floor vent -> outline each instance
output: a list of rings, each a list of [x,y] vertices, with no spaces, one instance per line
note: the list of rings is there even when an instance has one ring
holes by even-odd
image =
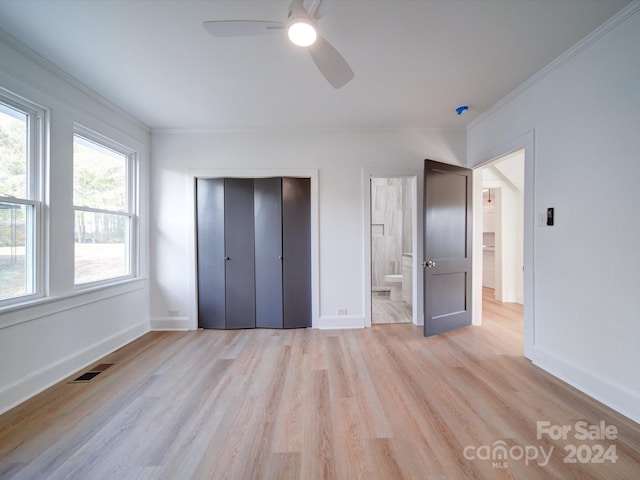
[[[110,367],[115,364],[100,364],[87,372],[86,372],[72,381],[71,383],[85,383],[90,381]]]

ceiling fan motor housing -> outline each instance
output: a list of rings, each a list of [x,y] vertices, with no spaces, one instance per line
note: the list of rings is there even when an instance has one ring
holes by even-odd
[[[317,32],[315,23],[304,8],[302,1],[293,1],[289,9],[287,24],[287,30],[289,38],[296,46],[307,47],[313,44],[317,37]]]

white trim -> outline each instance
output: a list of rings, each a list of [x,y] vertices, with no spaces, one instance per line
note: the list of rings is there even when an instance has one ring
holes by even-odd
[[[591,371],[570,363],[545,350],[536,347],[533,357],[533,363],[550,374],[631,419],[640,424],[640,395],[624,385],[616,383],[605,377],[595,374]],[[610,400],[615,397],[615,401]]]
[[[190,330],[191,324],[189,317],[182,317],[174,316],[172,317],[155,317],[150,319],[150,331],[177,331]]]
[[[548,75],[578,55],[592,44],[621,24],[640,10],[640,0],[634,0],[628,5],[584,38],[539,71],[488,109],[475,118],[466,125],[467,131],[483,121]]]
[[[0,202],[33,207],[35,210],[40,202],[36,200],[23,199],[15,197],[6,197],[0,196]]]
[[[319,193],[318,179],[319,174],[317,169],[282,168],[250,169],[213,169],[188,169],[185,174],[186,188],[186,207],[185,216],[187,220],[187,255],[188,289],[193,295],[188,302],[190,306],[188,308],[189,330],[196,330],[198,326],[197,265],[196,237],[195,184],[195,178],[254,178],[277,177],[291,177],[310,178],[311,228],[311,274],[312,328],[318,328],[319,316],[319,287],[320,283],[319,266]]]
[[[371,178],[413,178],[414,207],[412,213],[412,245],[413,255],[412,260],[413,264],[412,271],[413,276],[412,295],[412,321],[414,325],[422,326],[424,322],[423,301],[423,278],[421,265],[423,260],[423,250],[422,246],[423,228],[423,184],[422,180],[423,171],[419,170],[391,169],[387,170],[379,169],[372,170],[363,169],[362,179],[363,183],[363,244],[364,286],[363,299],[364,327],[371,327],[372,312],[371,305],[372,299],[371,291],[372,287],[371,282]]]
[[[88,148],[92,148],[103,154],[128,157],[137,153],[135,149],[97,131],[88,127],[81,123],[74,122],[74,143],[75,141],[75,137],[79,137],[80,139],[79,143]]]
[[[385,127],[350,126],[338,127],[326,126],[328,127],[239,127],[235,128],[231,127],[221,128],[151,128],[151,134],[158,134],[169,135],[174,134],[183,135],[188,134],[195,135],[232,133],[230,134],[247,133],[316,133],[321,132],[325,133],[336,132],[405,132],[409,131],[443,133],[465,133],[466,127],[422,127],[418,126],[406,127],[399,127],[395,126]]]
[[[61,296],[39,298],[35,300],[29,300],[0,309],[0,330],[9,327],[59,313],[68,310],[74,309],[80,306],[98,302],[109,298],[147,288],[147,277],[138,277],[110,283],[111,284],[90,287]]]
[[[0,387],[0,414],[5,412],[61,381],[76,372],[143,335],[148,331],[148,323],[143,321],[81,350],[58,360],[21,378],[17,382]]]
[[[365,318],[356,316],[321,316],[314,327],[321,329],[361,329],[365,327]]]
[[[74,206],[74,210],[79,211],[90,213],[94,213],[110,215],[127,217],[131,218],[135,215],[133,213],[124,211],[110,210],[81,206]]]

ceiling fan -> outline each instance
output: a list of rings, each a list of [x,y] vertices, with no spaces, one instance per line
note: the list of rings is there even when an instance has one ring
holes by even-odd
[[[282,31],[286,30],[291,41],[298,46],[306,48],[316,66],[329,83],[336,89],[340,88],[354,78],[354,74],[351,68],[339,52],[318,32],[316,24],[319,18],[318,9],[323,0],[314,0],[308,11],[304,7],[303,0],[293,0],[290,5],[286,22],[255,20],[217,20],[204,22],[203,26],[211,35],[221,37],[259,35]]]

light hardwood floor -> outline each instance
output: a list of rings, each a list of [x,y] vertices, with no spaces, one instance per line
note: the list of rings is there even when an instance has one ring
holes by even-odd
[[[371,329],[346,331],[291,330],[152,332],[96,363],[116,363],[88,384],[60,383],[0,417],[0,478],[41,479],[317,479],[494,479],[631,479],[640,477],[640,427],[537,368],[523,358],[521,307],[499,304],[486,297],[485,325],[430,338],[422,337],[421,329],[410,324],[377,326]],[[548,421],[553,425],[575,425],[578,421],[616,426],[616,440],[589,441],[537,439],[536,421]],[[617,463],[564,464],[566,445],[586,444],[590,455],[594,444],[616,447]],[[512,455],[499,468],[489,460],[474,458],[503,440]],[[518,457],[527,447],[554,451],[545,467]]]

